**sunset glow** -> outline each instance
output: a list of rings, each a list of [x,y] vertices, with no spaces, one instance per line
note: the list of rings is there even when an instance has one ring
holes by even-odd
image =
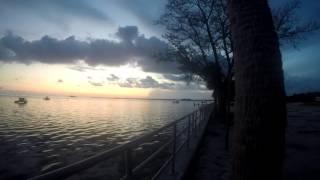
[[[27,65],[12,63],[14,64],[3,64],[0,68],[1,75],[0,80],[1,85],[7,89],[19,91],[28,91],[42,93],[72,95],[88,95],[93,96],[116,97],[132,97],[147,98],[150,92],[150,89],[142,88],[130,88],[120,87],[116,82],[123,82],[127,78],[131,77],[138,78],[143,78],[148,74],[130,65],[126,65],[118,67],[106,67],[100,66],[90,70],[86,70],[86,72],[81,72],[71,69],[73,66],[63,65],[49,65],[39,64]],[[114,74],[120,78],[115,82],[107,79],[109,74]]]

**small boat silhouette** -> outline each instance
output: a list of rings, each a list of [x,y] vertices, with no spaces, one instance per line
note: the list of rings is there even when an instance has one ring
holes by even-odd
[[[47,96],[42,99],[46,100],[50,100],[51,99]]]
[[[27,104],[27,100],[24,98],[20,97],[18,100],[14,101],[14,103],[19,104]]]
[[[177,100],[173,100],[172,103],[176,104],[180,103],[180,101],[176,99]]]

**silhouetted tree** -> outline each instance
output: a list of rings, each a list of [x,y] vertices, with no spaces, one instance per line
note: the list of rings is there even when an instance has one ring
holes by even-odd
[[[159,20],[159,24],[164,25],[166,30],[164,37],[168,41],[171,46],[167,53],[159,56],[161,60],[173,60],[181,64],[181,70],[186,73],[189,80],[196,79],[205,81],[208,88],[213,90],[213,95],[217,101],[219,110],[223,115],[228,109],[228,105],[234,90],[232,89],[233,85],[233,44],[230,29],[229,17],[227,11],[227,0],[168,0],[165,12]],[[294,0],[282,6],[273,10],[273,16],[275,27],[282,44],[291,44],[296,45],[297,42],[303,38],[309,33],[319,29],[319,25],[313,21],[301,24],[296,16],[296,11],[299,7],[300,1]]]
[[[285,97],[282,65],[278,39],[273,22],[271,12],[267,0],[229,0],[228,8],[230,13],[232,35],[234,46],[235,70],[236,83],[235,86],[236,92],[235,111],[234,138],[232,150],[232,180],[261,180],[282,179],[282,173],[284,153],[286,115]]]
[[[228,83],[231,79],[232,75],[233,60],[232,55],[232,48],[228,17],[226,11],[226,1],[222,0],[217,1],[211,0],[169,0],[166,7],[166,11],[159,21],[159,23],[165,26],[166,30],[164,37],[168,41],[171,46],[170,52],[161,57],[166,60],[174,60],[181,64],[181,70],[189,75],[190,79],[200,79],[206,82],[208,88],[214,90],[214,96],[220,112],[224,112],[226,107],[228,89]]]
[[[297,47],[297,43],[307,37],[305,36],[320,29],[319,23],[313,20],[309,20],[309,21],[303,23],[299,21],[299,17],[298,19],[296,12],[300,8],[301,2],[300,0],[292,0],[290,1],[289,1],[283,5],[277,8],[272,9],[273,21],[274,25],[280,41],[280,45],[284,45],[286,44],[291,45],[295,47]]]

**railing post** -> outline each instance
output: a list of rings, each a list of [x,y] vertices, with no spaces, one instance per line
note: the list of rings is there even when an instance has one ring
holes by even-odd
[[[176,153],[176,139],[177,123],[174,123],[173,130],[173,140],[172,155],[172,162],[171,173],[173,174],[175,173]]]
[[[199,114],[198,116],[199,109],[198,111],[197,109],[194,120],[195,130],[195,134],[196,138],[198,135],[198,131],[197,122]]]
[[[207,119],[209,114],[209,110],[208,107],[210,106],[206,105],[205,110],[206,117]]]
[[[125,174],[126,178],[124,179],[130,179],[128,180],[132,179],[132,167],[133,169],[132,164],[132,150],[133,149],[129,148],[128,149],[124,151],[125,169]]]
[[[205,121],[208,116],[207,115],[207,109],[208,108],[204,107],[203,112],[204,118],[203,118]]]
[[[191,113],[188,117],[187,132],[187,147],[189,150],[190,146],[190,132],[191,134],[190,130],[191,131],[190,127],[191,128],[190,124],[191,126],[191,118],[192,114]]]
[[[199,123],[198,124],[200,125],[202,121],[202,116],[203,118],[202,114],[203,116],[202,111],[202,105],[199,109]]]
[[[201,111],[201,122],[203,122],[205,118],[204,109],[204,107],[202,107],[200,113]]]
[[[193,136],[194,132],[194,118],[195,112],[193,112],[191,116],[191,133]]]

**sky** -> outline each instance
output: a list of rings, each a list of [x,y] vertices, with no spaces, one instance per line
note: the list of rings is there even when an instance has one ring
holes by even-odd
[[[153,58],[154,51],[168,46],[161,37],[164,31],[162,27],[154,23],[164,11],[166,0],[50,0],[0,0],[0,92],[30,92],[46,94],[79,95],[113,97],[166,98],[211,98],[211,91],[207,90],[204,84],[199,82],[185,83],[176,63],[172,62],[159,62]],[[315,33],[299,43],[298,49],[287,46],[281,48],[283,58],[287,93],[314,91],[320,90],[320,52],[320,33]],[[299,16],[304,20],[320,17],[320,2],[316,0],[304,0],[299,11]],[[271,6],[275,7],[287,1],[271,0]]]

